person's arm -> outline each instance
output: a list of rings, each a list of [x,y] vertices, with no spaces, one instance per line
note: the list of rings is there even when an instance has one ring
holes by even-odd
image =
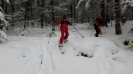
[[[56,26],[57,25],[61,24],[61,21],[57,21],[59,22],[56,22]]]
[[[68,20],[68,25],[72,26],[72,22],[71,24]]]
[[[70,26],[72,26],[72,23],[69,23]]]

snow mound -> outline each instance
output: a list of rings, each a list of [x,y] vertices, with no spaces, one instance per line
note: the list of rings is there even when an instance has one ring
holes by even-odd
[[[83,53],[87,55],[89,57],[93,57],[95,52],[100,51],[101,51],[106,55],[104,56],[109,56],[110,54],[110,56],[114,54],[118,53],[118,46],[116,45],[115,44],[113,41],[102,39],[104,38],[83,38],[85,39],[81,38],[82,39],[77,38],[76,39],[72,39],[74,40],[73,47],[75,55],[77,55],[78,56],[83,54]]]
[[[125,51],[121,49],[112,41],[104,38],[98,37],[99,38],[93,37],[84,37],[86,38],[75,37],[75,35],[70,32],[71,35],[69,37],[68,42],[63,44],[63,48],[65,51],[64,55],[63,53],[62,55],[60,49],[59,51],[58,43],[60,36],[60,32],[56,31],[54,32],[58,35],[55,37],[47,37],[46,38],[47,34],[43,33],[43,35],[38,37],[20,37],[15,39],[15,37],[14,35],[14,39],[13,39],[7,43],[3,44],[0,45],[0,60],[3,60],[1,61],[0,62],[0,74],[126,74],[127,71],[129,73],[127,74],[132,74],[132,70],[131,70],[133,67],[132,61],[133,62],[132,56],[133,54],[128,54],[127,51]],[[32,29],[32,33],[34,33],[34,29]],[[87,31],[86,36],[88,36],[88,32]],[[38,33],[40,31],[42,31],[38,29]],[[78,28],[78,24],[76,27]],[[82,25],[83,27],[86,25]],[[121,69],[119,68],[120,66],[121,68]],[[49,44],[48,42],[49,40]]]

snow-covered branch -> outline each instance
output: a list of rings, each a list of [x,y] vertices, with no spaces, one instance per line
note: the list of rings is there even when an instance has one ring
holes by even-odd
[[[124,5],[122,9],[121,14],[124,14],[125,10],[126,12],[127,6],[128,5]]]
[[[82,3],[83,2],[85,1],[86,5],[85,3],[85,8],[91,7],[90,6],[90,4],[91,0],[79,0],[79,1],[76,7],[78,9]]]
[[[78,9],[80,5],[84,0],[79,0],[79,1],[76,7]]]
[[[0,11],[3,12],[3,10],[1,6],[0,7]]]
[[[9,0],[4,0],[8,3],[10,3]]]
[[[91,0],[88,0],[85,6],[85,8],[91,7],[90,6],[90,4]]]
[[[124,4],[125,4],[122,8],[121,14],[124,14],[125,10],[126,12],[127,6],[133,6],[133,0],[132,1],[130,0],[131,1],[127,0],[121,3]]]
[[[5,18],[4,14],[0,11],[0,21],[1,19],[2,23],[6,24],[4,25],[7,26],[10,24],[3,18]]]

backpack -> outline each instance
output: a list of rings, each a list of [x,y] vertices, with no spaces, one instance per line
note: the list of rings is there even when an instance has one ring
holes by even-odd
[[[70,24],[68,20],[64,21],[62,18],[61,23],[62,24],[66,24],[66,25]]]

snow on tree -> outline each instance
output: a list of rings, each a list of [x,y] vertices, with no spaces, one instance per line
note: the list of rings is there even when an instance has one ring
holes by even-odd
[[[77,4],[76,8],[79,8],[81,4],[85,1],[86,2],[85,7],[86,8],[90,7],[90,4],[91,0],[79,0],[78,4]]]
[[[5,20],[5,17],[3,13],[3,10],[0,6],[0,19],[6,27],[7,26],[10,24]]]
[[[86,3],[85,7],[87,8],[91,6],[90,5],[91,0],[88,0]]]
[[[124,14],[125,10],[126,12],[127,6],[133,6],[133,0],[126,0],[121,3],[125,5],[122,7],[121,15],[122,14]]]
[[[76,7],[78,9],[80,5],[84,0],[79,0],[79,1]]]
[[[121,12],[123,15],[126,10],[128,5],[124,5]]]
[[[5,2],[10,3],[9,0],[5,0]]]
[[[9,24],[5,19],[4,13],[2,7],[0,5],[0,21],[1,21],[0,25],[3,26],[2,24],[3,24],[7,27]],[[0,38],[7,40],[7,34],[5,33],[1,30],[0,31]],[[5,0],[5,2],[9,3],[9,0]],[[1,39],[0,42],[1,43],[2,43]]]

